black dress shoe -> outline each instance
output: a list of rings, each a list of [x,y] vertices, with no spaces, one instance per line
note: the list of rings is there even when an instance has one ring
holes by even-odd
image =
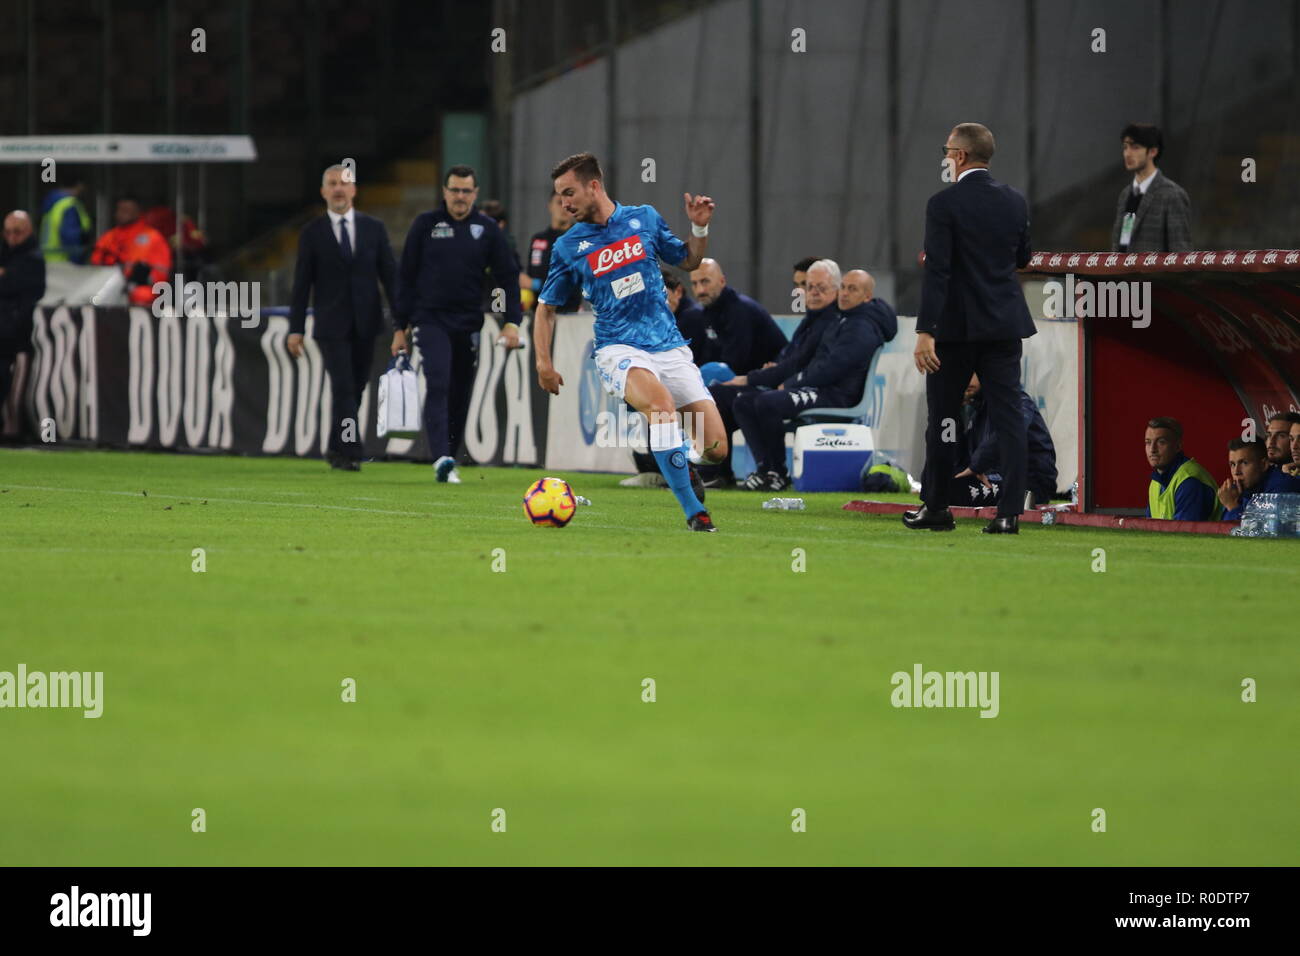
[[[1000,516],[991,520],[982,530],[983,533],[990,534],[1018,534],[1018,516]]]
[[[902,518],[903,524],[910,529],[928,529],[938,531],[950,531],[955,529],[955,521],[950,510],[946,508],[931,510],[923,504],[919,510],[905,512]]]

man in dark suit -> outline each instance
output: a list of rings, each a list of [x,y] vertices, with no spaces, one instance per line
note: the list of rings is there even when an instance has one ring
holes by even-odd
[[[943,149],[957,182],[931,197],[926,210],[924,281],[914,357],[918,370],[925,375],[928,417],[921,509],[903,515],[906,527],[951,530],[956,526],[948,507],[964,394],[973,372],[979,374],[992,428],[996,432],[1004,484],[997,516],[983,530],[987,533],[1018,533],[1018,517],[1023,511],[1027,466],[1027,428],[1020,406],[1020,365],[1023,339],[1036,332],[1016,274],[1030,259],[1028,203],[1020,192],[993,179],[987,168],[996,148],[991,132],[981,124],[963,123],[953,129]]]
[[[358,412],[362,396],[369,382],[375,337],[384,326],[378,283],[382,283],[391,308],[396,298],[396,265],[386,230],[379,220],[356,211],[352,205],[357,189],[350,169],[337,164],[324,170],[321,193],[328,206],[327,214],[309,222],[301,232],[292,296],[288,350],[295,358],[302,354],[308,296],[313,297],[314,325],[313,335],[321,352],[333,395],[327,459],[332,468],[359,472],[363,448]]]
[[[1122,133],[1123,158],[1126,170],[1134,175],[1133,184],[1124,188],[1119,195],[1111,242],[1111,251],[1136,253],[1190,251],[1193,247],[1190,230],[1191,210],[1189,197],[1183,188],[1159,171],[1156,165],[1156,157],[1162,157],[1163,141],[1161,131],[1151,124],[1129,124]]]
[[[38,246],[31,219],[25,211],[15,209],[5,217],[3,223],[3,243],[0,247],[0,407],[4,406],[14,379],[13,370],[19,367],[19,356],[32,354],[33,313],[38,301],[44,297],[46,281],[45,261]]]

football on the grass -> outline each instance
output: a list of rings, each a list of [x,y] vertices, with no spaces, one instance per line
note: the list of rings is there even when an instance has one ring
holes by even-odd
[[[570,522],[576,509],[576,500],[570,485],[564,480],[546,476],[532,484],[524,495],[523,504],[525,514],[534,525],[545,527],[564,527]]]

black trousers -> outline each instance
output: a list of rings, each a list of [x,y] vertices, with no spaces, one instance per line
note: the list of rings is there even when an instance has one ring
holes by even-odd
[[[358,461],[365,456],[359,412],[361,399],[369,383],[374,344],[374,335],[359,335],[354,332],[348,337],[317,339],[332,390],[331,422],[328,448],[332,453]]]
[[[772,471],[782,475],[787,475],[785,436],[785,422],[802,412],[820,406],[834,405],[839,394],[828,394],[825,388],[804,387],[791,390],[769,390],[747,389],[735,399],[733,411],[755,460],[756,470],[760,472]]]
[[[968,502],[950,500],[958,443],[962,427],[962,397],[973,373],[978,375],[993,429],[998,437],[999,457],[1003,480],[998,508],[998,516],[1014,516],[1022,513],[1027,479],[1027,427],[1020,406],[1020,365],[1023,344],[1020,339],[984,342],[936,342],[935,349],[941,366],[939,371],[926,376],[927,418],[926,441],[926,461],[922,482],[922,497],[928,508],[937,509]]]
[[[14,367],[21,343],[16,341],[0,340],[0,407],[6,402],[14,378]]]
[[[421,355],[422,368],[426,384],[426,397],[424,405],[424,421],[430,452],[435,461],[442,456],[456,456],[464,435],[475,375],[477,331],[453,330],[435,321],[418,323],[415,334]]]

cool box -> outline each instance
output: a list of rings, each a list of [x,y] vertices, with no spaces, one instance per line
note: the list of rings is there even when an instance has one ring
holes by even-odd
[[[873,456],[873,436],[869,426],[855,424],[815,424],[797,427],[794,434],[793,463],[792,477],[795,490],[804,492],[860,490],[860,475]]]

